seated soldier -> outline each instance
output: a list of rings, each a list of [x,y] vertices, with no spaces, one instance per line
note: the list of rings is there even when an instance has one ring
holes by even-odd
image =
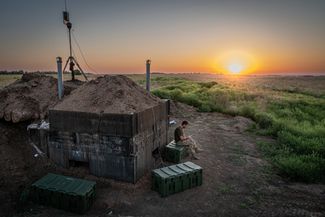
[[[176,144],[180,146],[185,146],[189,148],[189,150],[190,156],[194,159],[198,160],[199,158],[195,154],[201,151],[202,151],[197,145],[195,141],[190,137],[186,137],[183,131],[189,124],[188,121],[184,120],[179,127],[176,128],[174,132],[174,139]]]

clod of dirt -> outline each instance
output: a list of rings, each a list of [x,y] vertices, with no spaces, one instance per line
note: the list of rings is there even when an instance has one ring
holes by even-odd
[[[250,119],[240,116],[237,116],[234,118],[237,122],[234,126],[239,132],[243,132],[251,127],[254,123],[255,122]]]
[[[22,78],[0,90],[0,119],[4,118],[7,121],[11,121],[14,123],[30,120],[38,119],[42,119],[46,117],[48,113],[48,108],[54,105],[58,102],[57,89],[57,79],[49,76],[44,75],[40,73],[27,73],[23,74]],[[78,81],[64,83],[65,89],[65,95],[69,94],[71,91],[81,85],[82,82]]]
[[[100,77],[85,84],[75,90],[67,97],[57,104],[54,108],[56,110],[73,111],[97,113],[114,113],[118,114],[123,113],[128,113],[142,111],[157,105],[161,100],[157,97],[153,96],[133,81],[125,76],[119,75],[106,75],[105,77]]]

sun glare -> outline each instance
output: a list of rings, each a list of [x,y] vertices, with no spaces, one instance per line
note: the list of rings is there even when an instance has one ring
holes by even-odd
[[[248,52],[243,51],[239,50],[231,50],[233,51],[220,52],[216,60],[217,64],[215,64],[215,70],[219,72],[227,74],[240,75],[248,74],[254,72],[257,68],[257,63],[256,58],[255,58]]]
[[[230,73],[235,74],[239,74],[244,68],[244,66],[240,64],[236,63],[232,63],[230,64],[229,64],[227,68],[230,72]]]

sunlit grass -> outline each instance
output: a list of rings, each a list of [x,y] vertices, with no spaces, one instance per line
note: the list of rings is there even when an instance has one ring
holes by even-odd
[[[301,91],[295,92],[291,91],[269,90],[245,90],[222,84],[215,82],[210,82],[202,83],[179,78],[160,77],[153,79],[153,83],[159,83],[160,88],[153,90],[154,94],[162,98],[166,98],[176,100],[196,107],[200,112],[220,112],[232,115],[241,115],[253,119],[257,124],[256,132],[263,135],[273,136],[278,140],[276,145],[267,144],[262,149],[266,155],[270,158],[281,174],[298,181],[313,182],[325,182],[325,98],[321,95],[317,95],[305,94]]]
[[[21,78],[21,75],[0,75],[0,88],[4,87],[12,83],[16,80]]]

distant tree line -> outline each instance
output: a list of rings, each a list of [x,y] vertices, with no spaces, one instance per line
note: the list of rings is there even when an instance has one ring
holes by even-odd
[[[25,72],[22,70],[13,71],[9,71],[3,70],[5,71],[0,71],[0,74],[9,74],[7,75],[16,74],[22,74]]]
[[[28,71],[18,70],[12,71],[2,70],[4,71],[0,71],[0,75],[18,75],[26,73],[36,73],[51,74],[57,74],[57,72],[55,71],[45,71],[47,72],[35,71],[34,72]],[[75,71],[76,75],[80,74],[80,72],[81,71],[77,70]],[[64,74],[69,74],[70,72],[65,71]]]

